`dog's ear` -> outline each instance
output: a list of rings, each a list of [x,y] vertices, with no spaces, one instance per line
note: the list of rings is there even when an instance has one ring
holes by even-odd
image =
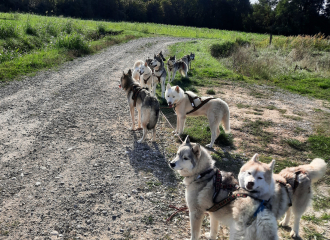
[[[171,85],[168,83],[167,85],[167,89],[171,89]]]
[[[192,150],[197,159],[199,159],[201,155],[201,147],[199,143],[196,143],[192,148]]]
[[[130,68],[128,71],[128,75],[131,76],[132,76],[132,73]]]
[[[146,61],[144,65],[147,67],[147,63]]]
[[[124,71],[123,70],[123,75],[125,75]]]
[[[189,135],[187,135],[185,140],[184,143],[185,144],[190,144],[190,142]]]
[[[270,164],[269,162],[269,166],[273,173],[274,169],[276,160],[275,162],[274,158],[271,162]]]
[[[154,53],[154,58],[155,60],[156,56]]]
[[[252,161],[257,162],[258,162],[259,158],[257,152],[251,159]]]
[[[178,85],[175,87],[175,92],[176,90],[179,94],[180,90],[180,89]]]

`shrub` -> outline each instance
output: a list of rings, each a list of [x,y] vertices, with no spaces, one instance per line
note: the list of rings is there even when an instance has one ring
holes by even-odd
[[[2,24],[4,25],[0,25],[0,39],[4,39],[14,37],[18,35],[16,31],[16,27],[12,24]]]
[[[236,44],[233,42],[225,41],[227,42],[225,42],[221,44],[215,44],[211,45],[210,52],[211,50],[211,55],[216,58],[225,57],[226,57],[230,56],[234,49]]]
[[[62,36],[58,37],[56,44],[56,47],[61,48],[65,48],[71,50],[78,50],[84,53],[88,53],[89,52],[89,48],[88,43],[83,37],[83,36],[77,33],[73,33],[75,34],[64,36],[66,35],[60,35]]]

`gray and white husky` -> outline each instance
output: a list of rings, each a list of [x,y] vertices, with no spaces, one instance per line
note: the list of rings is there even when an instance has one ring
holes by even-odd
[[[135,130],[135,126],[134,107],[136,107],[138,111],[138,128],[141,128],[142,123],[143,134],[142,138],[137,142],[141,143],[145,138],[148,130],[153,130],[153,141],[155,141],[156,135],[156,125],[158,120],[160,107],[158,100],[153,96],[146,90],[141,88],[141,86],[133,80],[131,71],[130,69],[126,75],[123,71],[123,74],[120,80],[120,87],[126,92],[132,120],[132,125],[131,130]]]
[[[167,62],[167,68],[169,76],[169,82],[171,82],[174,80],[176,72],[179,71],[183,77],[187,77],[188,67],[187,63],[185,61],[181,60],[178,60],[177,62],[175,55],[174,56],[169,58]]]
[[[187,116],[207,116],[209,121],[209,125],[211,130],[211,142],[206,147],[212,148],[214,143],[216,139],[220,133],[219,126],[222,121],[225,132],[228,133],[230,132],[230,115],[229,108],[226,102],[225,102],[219,98],[214,98],[208,102],[196,111]],[[168,83],[165,95],[166,100],[169,106],[170,107],[174,107],[177,117],[177,125],[175,133],[182,134],[183,132],[187,113],[193,109],[192,103],[190,101],[188,96],[194,98],[198,96],[194,93],[189,91],[185,92],[178,86],[172,86]],[[200,103],[201,105],[201,101],[206,99],[209,97],[202,97],[194,99],[194,104],[197,108]]]
[[[214,166],[214,161],[206,149],[196,143],[191,143],[188,136],[178,150],[176,157],[170,163],[170,167],[178,172],[184,178],[183,182],[186,187],[185,197],[189,210],[189,214],[191,230],[191,240],[199,240],[201,233],[201,228],[204,215],[214,204],[213,197],[215,192],[214,185],[214,178],[217,171]],[[259,200],[247,196],[245,197],[237,198],[218,210],[209,212],[210,220],[210,233],[205,234],[208,239],[216,239],[220,222],[230,228],[230,239],[259,240],[277,240],[277,225],[275,216],[267,207],[259,212],[258,211],[261,204]],[[232,193],[230,189],[221,189],[215,198],[215,202],[219,202],[225,199],[232,194],[243,193],[248,192],[243,190],[237,190]],[[221,171],[222,180],[222,184],[236,186],[238,182],[232,173]]]
[[[305,211],[312,197],[311,185],[318,180],[325,174],[326,168],[326,164],[324,160],[317,158],[307,165],[301,165],[296,167],[286,168],[282,170],[279,174],[273,174],[273,170],[268,166],[270,165],[258,161],[258,154],[255,154],[250,161],[243,165],[238,176],[240,186],[250,192],[249,193],[258,198],[266,200],[270,199],[272,210],[278,220],[280,218],[286,213],[285,217],[280,223],[280,225],[287,226],[289,222],[291,213],[291,208],[294,215],[294,225],[290,234],[293,237],[299,237],[299,222],[302,215]],[[271,193],[275,193],[272,196]]]
[[[147,60],[149,59],[147,59],[145,63],[140,68],[140,73],[141,75],[140,80],[140,84],[142,88],[146,88],[150,92],[152,96],[155,96],[155,93],[152,88],[153,82],[153,75],[152,71],[148,65]]]
[[[193,53],[189,54],[191,55],[186,55],[180,59],[186,63],[189,69],[188,70],[192,69],[191,68],[191,61],[195,59],[195,54]]]
[[[162,91],[161,92],[161,97],[164,98],[165,94],[165,83],[167,75],[166,70],[164,64],[163,58],[162,56],[158,54],[159,55],[154,55],[154,58],[152,62],[151,61],[151,65],[154,70],[154,76],[153,91],[155,94],[157,84],[160,83]]]

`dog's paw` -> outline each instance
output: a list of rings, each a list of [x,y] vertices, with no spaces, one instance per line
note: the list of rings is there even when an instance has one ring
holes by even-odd
[[[134,131],[135,129],[135,127],[130,127],[129,130]]]
[[[279,222],[279,226],[284,226],[282,227],[289,225],[284,221],[286,220],[283,220]]]
[[[211,236],[211,233],[205,233],[205,237],[210,240],[216,239],[216,235],[215,237]]]
[[[209,148],[213,148],[213,145],[209,144],[207,144],[206,147]]]
[[[299,237],[299,234],[297,233],[293,230],[290,232],[290,236],[293,238],[295,238]]]

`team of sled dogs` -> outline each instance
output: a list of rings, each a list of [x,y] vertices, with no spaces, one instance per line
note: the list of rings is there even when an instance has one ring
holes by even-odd
[[[221,171],[215,167],[211,156],[207,150],[198,143],[191,143],[188,136],[179,148],[176,156],[170,163],[170,167],[178,172],[184,178],[183,182],[186,186],[186,200],[189,210],[191,230],[191,240],[200,239],[202,222],[205,212],[210,215],[210,232],[205,235],[209,239],[216,239],[220,222],[230,228],[230,239],[271,240],[278,240],[277,229],[277,220],[284,216],[279,225],[287,226],[292,212],[294,216],[294,222],[290,236],[299,237],[299,221],[312,198],[311,184],[318,180],[325,174],[326,164],[324,160],[316,158],[309,164],[284,169],[278,174],[273,173],[275,160],[268,164],[259,161],[257,153],[246,163],[241,167],[237,181],[233,173]],[[166,73],[163,55],[161,51],[151,59],[136,61],[133,67],[133,72],[130,70],[122,75],[119,86],[126,92],[132,119],[132,130],[135,130],[134,108],[136,107],[138,112],[138,128],[143,128],[143,136],[138,142],[144,141],[148,130],[153,130],[153,141],[155,141],[156,133],[156,125],[159,117],[160,105],[155,95],[156,85],[160,82],[162,91],[162,98],[165,98],[169,106],[173,108],[177,116],[177,126],[174,132],[179,134],[183,133],[186,116],[207,116],[211,132],[211,142],[206,147],[212,148],[215,140],[220,133],[218,124],[222,123],[225,132],[230,132],[229,113],[229,106],[219,98],[199,97],[191,91],[184,92],[179,86],[172,86],[168,83],[165,90]],[[170,83],[178,70],[185,77],[195,56],[191,53],[178,60],[174,57],[170,57],[167,62],[167,66]]]

